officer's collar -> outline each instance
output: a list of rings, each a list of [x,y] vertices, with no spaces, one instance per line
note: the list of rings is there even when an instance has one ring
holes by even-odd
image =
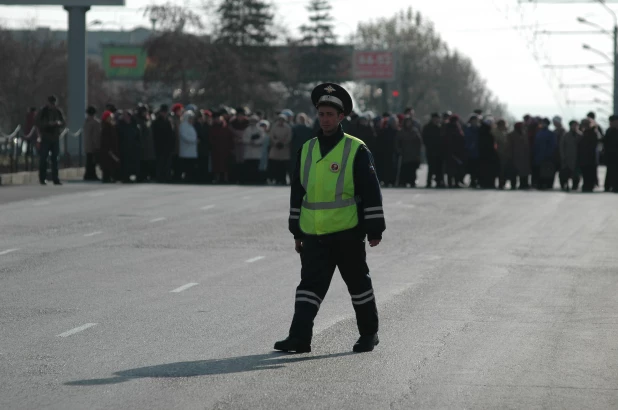
[[[330,136],[325,136],[322,129],[320,128],[317,135],[318,139],[321,140],[327,139],[330,141],[339,141],[344,135],[343,129],[341,124],[339,124],[337,132]]]

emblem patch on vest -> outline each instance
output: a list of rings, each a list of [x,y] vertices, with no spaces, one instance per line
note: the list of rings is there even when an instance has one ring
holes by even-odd
[[[335,163],[332,163],[330,166],[330,170],[335,173],[338,172],[339,172],[340,167],[339,164]]]

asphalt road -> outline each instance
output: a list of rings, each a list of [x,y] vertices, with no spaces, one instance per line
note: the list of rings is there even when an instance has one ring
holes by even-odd
[[[287,229],[288,189],[275,187],[118,185],[67,184],[63,186],[0,188],[0,409],[482,409],[513,408],[608,409],[618,407],[618,223],[616,194],[599,194],[385,189],[384,193],[387,230],[382,245],[368,251],[381,319],[380,344],[371,354],[351,354],[357,336],[351,303],[341,277],[336,277],[318,316],[312,354],[289,355],[272,352],[273,342],[286,335],[291,318],[300,262]]]

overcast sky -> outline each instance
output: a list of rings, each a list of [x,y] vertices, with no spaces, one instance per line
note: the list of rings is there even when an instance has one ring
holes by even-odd
[[[582,48],[583,42],[609,55],[612,50],[611,36],[602,34],[551,34],[537,33],[535,41],[533,35],[534,31],[570,31],[595,29],[577,22],[576,17],[583,17],[611,31],[614,22],[610,13],[594,0],[582,0],[577,4],[518,4],[518,0],[437,0],[425,1],[383,0],[361,7],[358,0],[331,0],[338,33],[341,39],[354,30],[358,22],[390,16],[410,4],[433,22],[447,44],[471,58],[492,91],[508,106],[510,111],[519,118],[526,113],[548,116],[560,115],[567,119],[584,116],[590,110],[596,111],[601,118],[607,116],[602,110],[611,111],[611,67],[607,66],[607,58]],[[163,0],[126,0],[126,7],[93,7],[88,14],[88,21],[102,20],[106,29],[129,29],[137,25],[150,26],[148,20],[143,18],[142,8],[152,3],[163,3]],[[35,21],[35,25],[66,29],[66,14],[61,7],[30,7],[0,6],[3,26],[22,27]],[[274,0],[278,13],[278,21],[293,31],[306,21],[305,7],[307,0]],[[598,69],[606,73],[598,73],[586,68],[553,70],[542,68],[543,64],[599,64]],[[201,4],[200,0],[177,0],[177,3],[196,7]],[[567,99],[581,103],[567,105]],[[618,2],[609,6],[618,11]],[[597,90],[590,88],[588,84],[599,85]],[[538,62],[532,55],[537,48]],[[561,82],[569,87],[560,89]]]

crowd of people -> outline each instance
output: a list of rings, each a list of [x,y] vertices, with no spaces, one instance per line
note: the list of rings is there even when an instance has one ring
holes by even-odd
[[[601,185],[596,174],[599,163],[607,165],[604,191],[618,192],[618,116],[610,116],[610,128],[606,132],[598,125],[592,112],[582,121],[573,120],[566,126],[558,115],[552,119],[527,115],[511,127],[504,119],[496,119],[478,109],[466,119],[450,112],[432,114],[424,125],[417,120],[413,109],[408,108],[401,114],[353,113],[343,121],[342,126],[345,132],[362,140],[372,153],[380,181],[383,186],[417,187],[417,171],[424,160],[429,168],[424,186],[440,188],[525,189],[552,190],[556,177],[564,191],[581,189],[588,193]],[[315,136],[319,128],[317,120],[304,113],[295,114],[289,109],[281,110],[270,122],[262,112],[252,112],[247,108],[198,109],[195,105],[162,105],[155,111],[141,103],[134,109],[118,110],[110,104],[98,118],[96,107],[88,107],[83,133],[86,162],[85,180],[99,180],[95,167],[100,167],[103,182],[162,182],[265,184],[288,185],[293,170],[296,153],[304,143]]]

